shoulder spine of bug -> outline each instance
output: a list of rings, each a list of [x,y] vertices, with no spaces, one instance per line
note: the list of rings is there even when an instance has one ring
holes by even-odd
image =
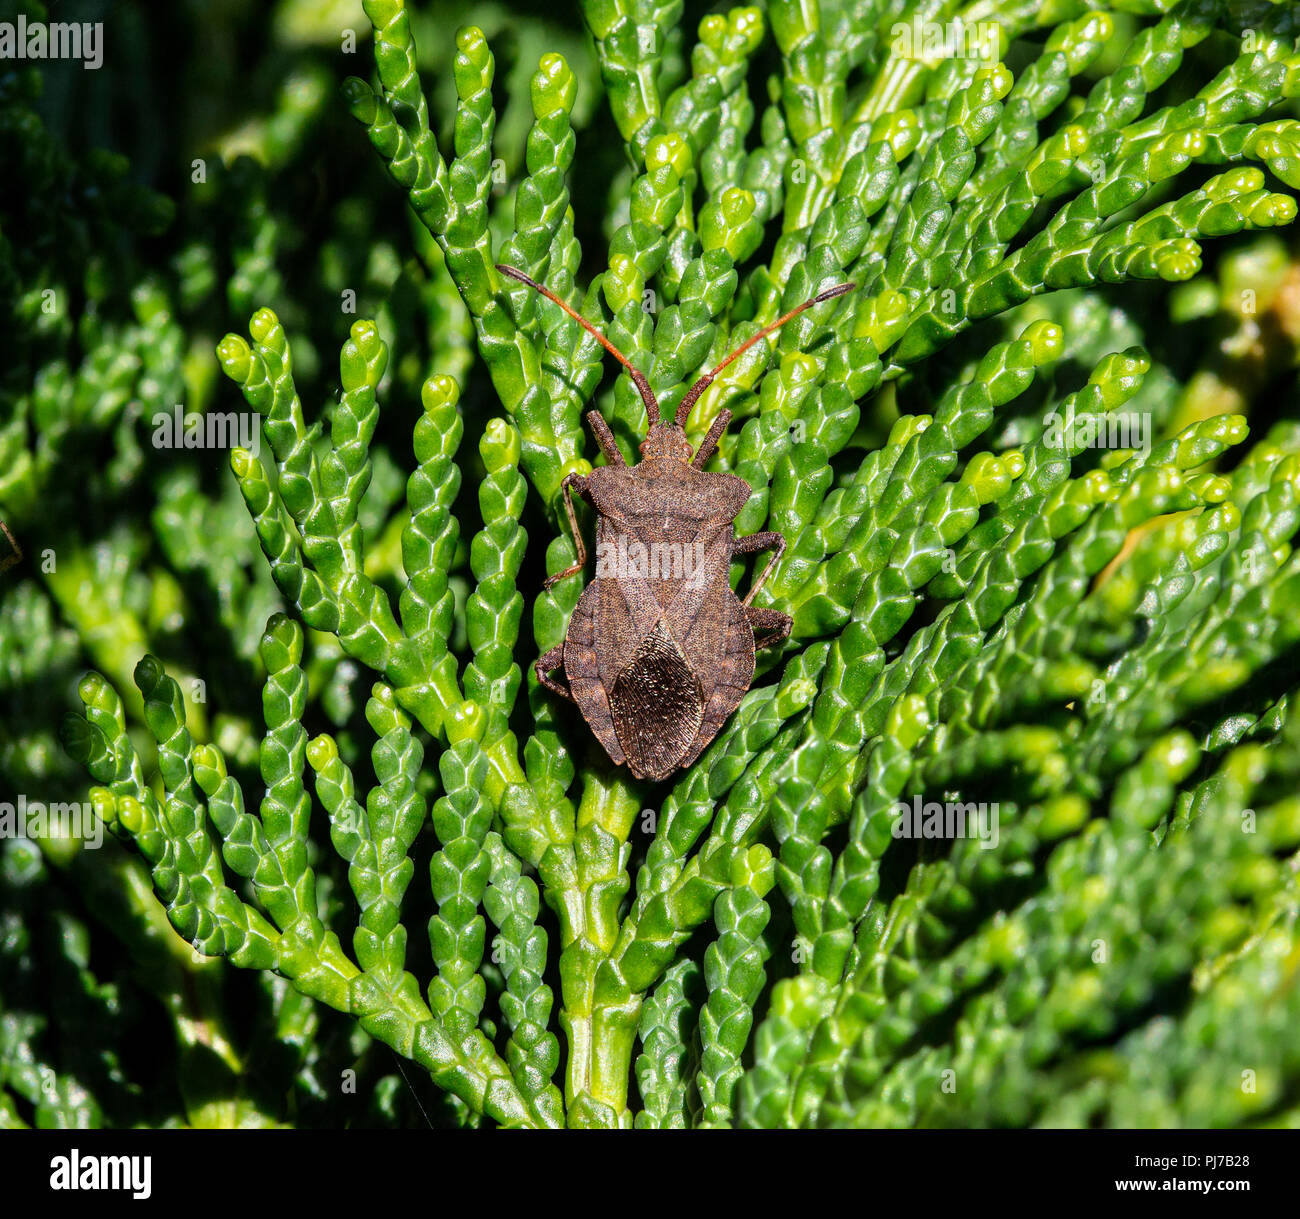
[[[684,431],[691,409],[717,376],[743,353],[807,309],[853,290],[855,283],[838,283],[795,307],[739,345],[688,389],[670,422],[664,420],[649,381],[602,332],[551,291],[514,267],[497,264],[497,271],[537,291],[581,324],[625,368],[645,404],[648,425],[637,465],[627,466],[604,417],[594,408],[585,415],[607,463],[585,476],[571,472],[562,481],[565,510],[576,545],[575,563],[546,579],[544,588],[582,571],[588,558],[573,506],[574,490],[596,510],[597,555],[614,555],[614,574],[597,574],[578,600],[562,643],[534,662],[538,678],[546,688],[574,702],[614,763],[627,765],[634,776],[659,781],[692,764],[738,706],[753,679],[756,649],[780,644],[791,634],[792,618],[779,610],[752,606],[755,595],[772,574],[786,547],[784,536],[771,530],[737,538],[733,522],[751,495],[749,484],[737,476],[703,470],[730,420],[730,411],[720,411],[694,453]],[[733,556],[766,552],[773,555],[742,601],[731,589],[726,577]],[[567,684],[551,675],[562,668]]]

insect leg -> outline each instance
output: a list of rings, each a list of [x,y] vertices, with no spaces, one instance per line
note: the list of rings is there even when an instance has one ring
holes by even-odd
[[[0,521],[0,531],[8,541],[12,552],[0,559],[0,573],[21,561],[24,555],[18,543],[3,521]]]
[[[538,658],[535,664],[535,670],[540,683],[548,689],[574,702],[572,693],[567,685],[562,685],[550,676],[551,672],[562,667],[564,659],[564,645],[560,644]]]
[[[776,551],[762,573],[754,583],[742,603],[748,608],[756,594],[772,573],[787,546],[784,536],[774,531],[764,531],[735,539],[732,550],[733,555],[756,553],[771,549]]]
[[[599,411],[594,409],[586,413],[585,417],[591,427],[600,448],[610,465],[617,466],[622,466],[626,464],[622,455],[618,448],[611,430]]]
[[[543,588],[549,588],[557,582],[581,571],[586,561],[586,550],[578,524],[572,501],[572,487],[577,486],[579,494],[586,495],[586,479],[577,473],[569,473],[562,481],[562,486],[566,511],[577,553],[575,563],[562,571],[548,577],[543,581]]]
[[[714,419],[693,458],[691,464],[697,468],[702,468],[714,451],[721,436],[732,418],[732,412],[723,408]]]
[[[756,650],[780,644],[790,637],[793,623],[791,616],[774,609],[747,606],[745,610],[746,616],[755,635],[754,645]],[[766,632],[760,635],[760,631]]]

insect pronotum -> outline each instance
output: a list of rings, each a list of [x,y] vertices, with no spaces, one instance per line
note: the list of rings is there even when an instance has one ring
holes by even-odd
[[[575,542],[576,562],[547,579],[545,587],[582,571],[588,557],[571,501],[574,489],[596,510],[597,574],[578,600],[562,643],[535,661],[541,684],[575,703],[611,759],[642,779],[662,780],[697,759],[741,701],[754,675],[756,649],[781,643],[791,634],[792,618],[781,611],[750,604],[779,561],[786,545],[783,535],[771,530],[737,538],[733,522],[752,494],[745,479],[704,469],[732,415],[722,409],[694,453],[683,429],[693,406],[718,375],[746,350],[812,306],[851,291],[857,285],[843,282],[813,296],[738,346],[687,390],[671,421],[665,421],[647,379],[607,337],[551,291],[512,266],[498,265],[497,270],[537,291],[581,324],[626,370],[645,404],[648,426],[639,464],[627,466],[606,421],[595,408],[585,415],[608,464],[584,476],[571,472],[562,481],[565,509]],[[773,551],[773,555],[742,601],[728,585],[732,556]],[[567,685],[551,675],[562,668]]]

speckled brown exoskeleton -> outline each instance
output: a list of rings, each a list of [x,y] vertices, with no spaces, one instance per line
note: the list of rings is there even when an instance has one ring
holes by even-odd
[[[786,545],[783,535],[769,530],[737,538],[733,521],[751,496],[750,484],[735,475],[703,470],[732,415],[725,409],[717,415],[694,454],[683,429],[693,405],[723,369],[754,344],[808,308],[854,289],[854,283],[841,283],[814,296],[741,344],[686,391],[671,423],[661,419],[659,404],[645,376],[594,326],[547,289],[513,267],[498,265],[497,270],[539,292],[575,319],[625,367],[645,405],[649,424],[638,464],[627,466],[605,419],[594,409],[585,414],[608,464],[584,476],[571,472],[562,481],[565,507],[577,551],[575,564],[547,578],[546,587],[582,571],[588,558],[571,500],[574,489],[596,510],[597,575],[578,600],[562,643],[535,661],[541,684],[575,703],[612,760],[640,778],[662,780],[698,757],[741,701],[754,675],[756,649],[784,642],[793,623],[786,613],[750,604],[779,561]],[[729,587],[728,572],[734,555],[775,552],[742,601]],[[562,668],[568,686],[551,675]]]

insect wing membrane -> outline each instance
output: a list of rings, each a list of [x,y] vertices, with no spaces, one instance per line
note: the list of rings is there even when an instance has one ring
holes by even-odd
[[[703,720],[704,701],[700,683],[667,628],[662,617],[644,639],[633,661],[620,672],[610,692],[610,705],[619,742],[634,770],[654,780],[672,773],[698,733]]]

